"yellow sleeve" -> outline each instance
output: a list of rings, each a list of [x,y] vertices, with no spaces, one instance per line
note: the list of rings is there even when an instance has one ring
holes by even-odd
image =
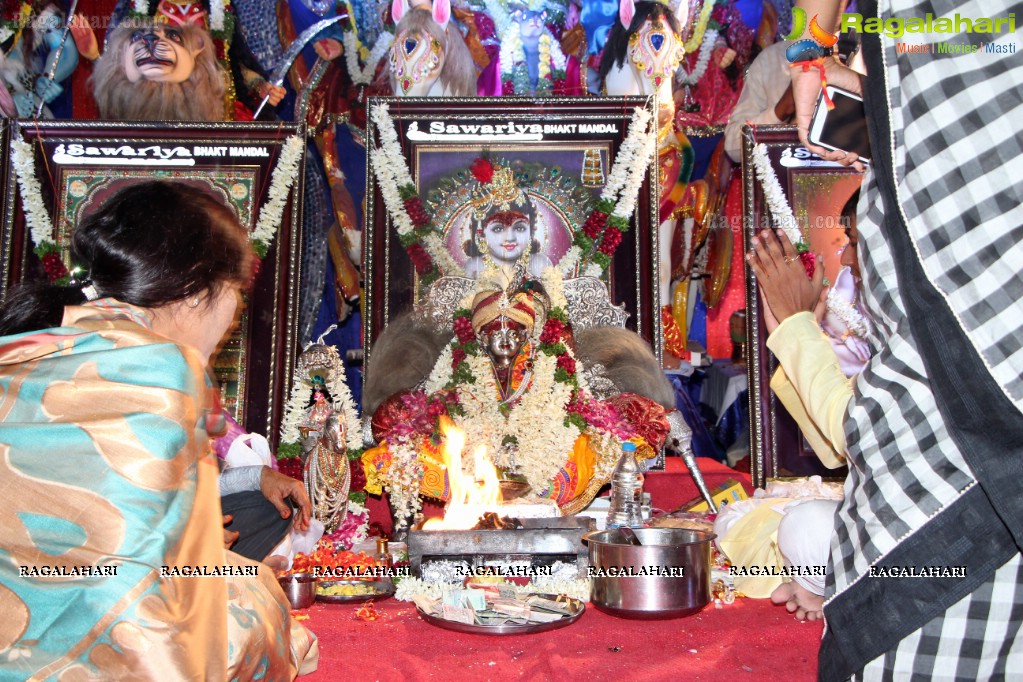
[[[844,460],[835,450],[832,445],[809,416],[795,388],[786,375],[783,367],[779,366],[772,377],[769,385],[779,400],[792,417],[823,465],[829,468],[837,468],[844,465]]]
[[[845,454],[846,446],[844,426],[846,410],[852,397],[851,383],[841,370],[837,357],[829,341],[820,329],[812,313],[803,312],[786,318],[767,339],[767,346],[776,356],[807,417],[822,437],[830,443],[835,453]],[[821,457],[826,466],[833,466]],[[814,447],[820,457],[821,452]]]

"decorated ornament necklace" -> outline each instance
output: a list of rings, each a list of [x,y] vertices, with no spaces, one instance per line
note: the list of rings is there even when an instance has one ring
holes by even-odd
[[[434,71],[440,68],[443,53],[439,41],[431,35],[421,39],[410,30],[404,30],[395,37],[396,49],[390,52],[389,63],[403,94],[407,94],[413,86],[425,79]],[[401,52],[401,57],[396,56]]]
[[[659,20],[655,20],[651,25],[650,30],[633,33],[629,38],[628,56],[635,69],[652,82],[654,89],[660,88],[662,82],[670,79],[684,58],[685,51],[681,42],[676,41],[673,54],[661,58],[659,54],[666,40],[664,24]]]

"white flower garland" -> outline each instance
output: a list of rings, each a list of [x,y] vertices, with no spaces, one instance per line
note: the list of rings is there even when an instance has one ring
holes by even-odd
[[[413,180],[402,155],[395,124],[389,114],[389,104],[378,104],[372,113],[378,128],[382,143],[381,147],[386,150],[391,157],[400,161],[392,171],[401,186],[413,184]]]
[[[579,263],[582,253],[581,249],[577,246],[573,245],[560,260],[557,266],[560,272],[563,277],[570,277],[574,272]]]
[[[719,33],[713,29],[706,32],[693,72],[691,74],[686,72],[684,64],[680,65],[676,74],[676,82],[682,86],[694,86],[698,83],[705,73]],[[684,74],[680,79],[679,74]]]
[[[650,159],[655,148],[656,134],[651,128],[651,114],[646,108],[637,108],[634,113],[625,138],[608,176],[606,185],[600,196],[600,200],[616,204],[612,215],[627,218],[633,213],[639,189],[650,163]]]
[[[388,494],[388,500],[395,518],[404,519],[417,513],[422,507],[419,491],[424,469],[415,444],[406,438],[398,438],[387,443],[387,448],[391,456],[391,463],[383,480],[384,487]]]
[[[760,143],[755,146],[753,152],[753,161],[756,174],[761,184],[769,211],[785,234],[793,245],[805,241],[793,212],[769,160],[766,144]]]
[[[144,15],[148,15],[148,0],[133,0],[133,8],[136,13]]]
[[[399,179],[395,176],[394,160],[382,146],[371,151],[371,159],[374,172],[387,210],[395,224],[396,231],[401,236],[409,234],[415,229],[402,200],[399,189]]]
[[[554,380],[557,360],[555,356],[539,353],[534,361],[531,386],[510,410],[507,418],[500,412],[499,391],[489,359],[481,355],[471,355],[465,359],[476,382],[458,385],[457,390],[464,415],[454,420],[466,433],[465,452],[474,452],[477,446],[484,445],[492,462],[496,465],[523,475],[536,493],[546,490],[563,463],[560,454],[570,453],[581,431],[573,424],[565,425],[565,406],[571,398],[572,386]],[[517,446],[514,450],[504,447],[504,440],[510,436],[516,438]],[[469,466],[473,465],[471,458],[466,458]]]
[[[372,107],[371,116],[379,132],[381,145],[371,151],[371,161],[386,207],[394,222],[399,235],[403,236],[410,233],[415,229],[401,198],[400,188],[413,183],[402,152],[393,121],[389,115],[387,104]]]
[[[285,142],[272,174],[267,201],[262,207],[251,239],[269,248],[280,224],[282,215],[292,186],[298,175],[298,168],[303,156],[304,141],[299,134],[291,135]]]
[[[766,145],[761,143],[754,146],[752,158],[757,176],[761,184],[768,210],[793,245],[805,241],[787,198],[773,169],[770,164]],[[836,292],[832,289],[827,296],[827,309],[845,322],[851,330],[857,320],[851,318],[847,312],[841,309],[846,303],[838,297],[832,295]],[[867,333],[865,328],[863,336]]]
[[[620,199],[611,215],[627,219],[634,211],[639,192],[639,188],[642,183],[656,148],[656,140],[654,134],[646,134],[643,145],[633,159],[628,172],[628,178],[622,191]]]
[[[12,160],[15,167],[26,223],[29,228],[33,246],[39,247],[46,243],[54,243],[53,225],[47,208],[42,197],[42,190],[34,171],[35,165],[31,146],[19,135],[11,139]]]
[[[225,26],[225,3],[221,0],[210,0],[209,5],[210,5],[209,22],[211,31],[223,31]]]
[[[451,343],[444,347],[424,385],[423,391],[429,396],[443,389],[448,383],[451,377],[453,356]]]
[[[684,50],[688,53],[694,52],[701,44],[706,30],[715,4],[714,0],[703,0],[703,5],[692,35],[683,45]]]
[[[568,310],[568,302],[564,292],[563,276],[557,268],[549,267],[544,270],[541,274],[541,281],[551,303],[551,308],[559,308],[563,310]]]
[[[365,66],[359,67],[359,46],[354,31],[346,31],[343,36],[346,66],[350,77],[355,85],[368,85],[373,79],[378,64],[392,45],[394,38],[393,34],[385,31],[379,36],[367,59]]]
[[[465,276],[464,268],[457,263],[451,255],[439,235],[434,233],[427,236],[424,240],[423,245],[442,273],[446,276]]]

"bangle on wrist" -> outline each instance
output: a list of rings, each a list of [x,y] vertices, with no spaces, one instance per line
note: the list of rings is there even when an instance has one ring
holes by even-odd
[[[794,41],[786,50],[786,57],[792,66],[793,65],[807,61],[830,56],[835,52],[831,46],[822,46],[814,40],[810,38]]]

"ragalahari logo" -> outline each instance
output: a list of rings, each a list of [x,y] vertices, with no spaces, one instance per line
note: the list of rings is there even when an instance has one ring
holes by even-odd
[[[797,7],[792,10],[793,23],[791,33],[784,39],[795,42],[786,49],[786,55],[790,63],[809,61],[831,54],[831,50],[838,40],[838,36],[822,28],[819,24],[817,14],[812,18],[807,28],[807,16],[805,10]],[[808,28],[810,38],[799,39]]]
[[[1016,31],[1015,12],[1003,17],[965,17],[956,12],[951,16],[935,16],[929,12],[923,17],[888,17],[864,17],[857,13],[843,13],[841,19],[840,32],[849,32],[883,34],[889,38],[898,39],[910,34],[957,34],[958,40],[944,41],[924,38],[917,42],[898,41],[895,46],[898,53],[916,53],[960,55],[981,53],[1004,54],[1016,54],[1016,42],[998,36],[989,41],[965,42],[959,36],[978,33],[987,35],[1007,33],[1010,38]],[[807,24],[806,11],[800,8],[792,8],[793,20],[792,30],[785,40],[796,41],[786,49],[786,55],[791,63],[808,62],[830,54],[830,49],[837,41],[837,36],[824,30],[818,25],[816,16]],[[808,28],[810,38],[799,39]]]

